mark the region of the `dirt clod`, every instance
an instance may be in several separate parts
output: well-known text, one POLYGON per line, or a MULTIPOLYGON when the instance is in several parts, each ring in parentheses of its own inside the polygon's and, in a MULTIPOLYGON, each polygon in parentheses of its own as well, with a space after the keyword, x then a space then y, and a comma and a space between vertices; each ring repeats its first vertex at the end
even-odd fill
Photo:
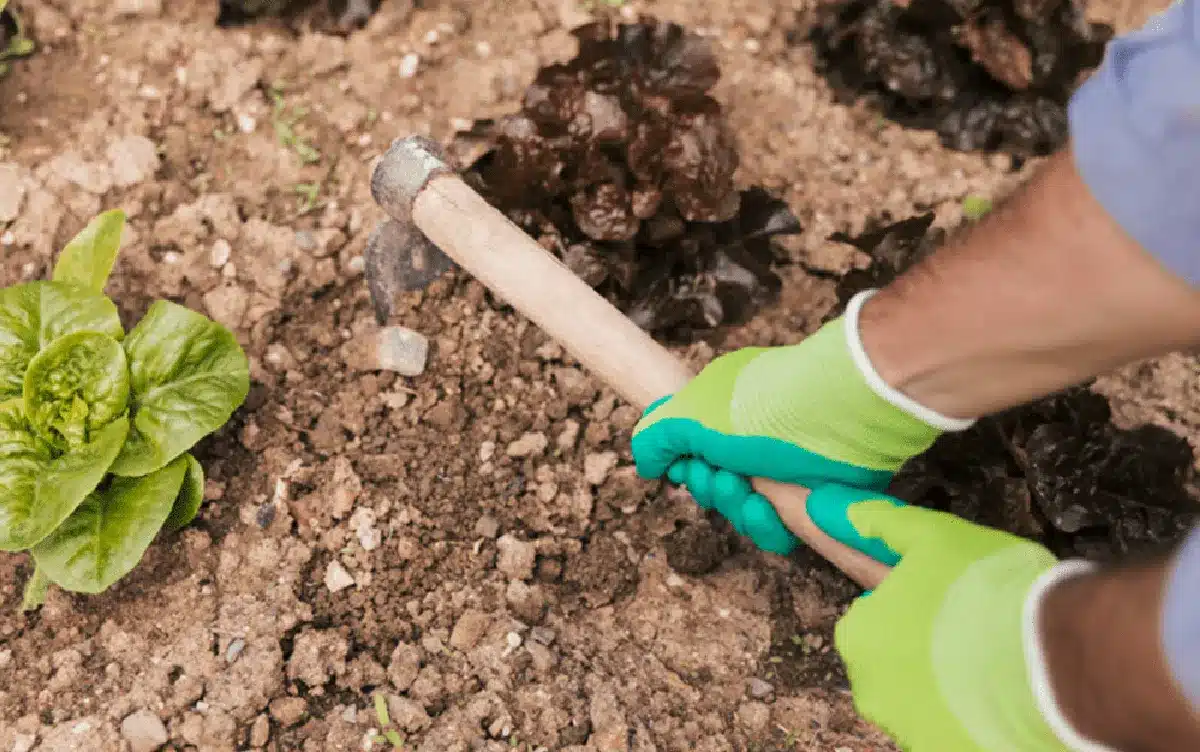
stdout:
POLYGON ((132 752, 154 752, 162 747, 169 739, 166 728, 158 716, 147 710, 140 710, 126 717, 121 724, 121 735, 129 745, 132 752))
POLYGON ((505 535, 497 540, 497 546, 499 553, 496 568, 512 579, 521 580, 528 580, 533 577, 534 567, 537 557, 537 550, 535 545, 531 542, 519 540, 511 535, 505 535))

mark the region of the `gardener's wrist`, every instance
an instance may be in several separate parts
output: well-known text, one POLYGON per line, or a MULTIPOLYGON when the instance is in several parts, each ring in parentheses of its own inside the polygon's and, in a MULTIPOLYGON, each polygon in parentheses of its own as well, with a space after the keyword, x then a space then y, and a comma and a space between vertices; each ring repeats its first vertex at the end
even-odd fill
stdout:
POLYGON ((1026 651, 1033 688, 1048 722, 1064 742, 1074 741, 1068 748, 1082 752, 1117 750, 1124 752, 1152 752, 1200 748, 1200 729, 1190 707, 1172 681, 1161 648, 1160 616, 1166 566, 1161 562, 1106 571, 1085 572, 1080 562, 1065 562, 1042 591, 1032 593, 1027 616, 1026 651))
POLYGON ((1090 195, 1075 169, 1068 151, 1051 158, 1045 168, 989 215, 884 288, 864 306, 860 325, 863 344, 880 375, 893 387, 926 406, 948 416, 971 419, 1018 405, 1135 361, 1200 343, 1200 293, 1167 271, 1121 230, 1090 195))

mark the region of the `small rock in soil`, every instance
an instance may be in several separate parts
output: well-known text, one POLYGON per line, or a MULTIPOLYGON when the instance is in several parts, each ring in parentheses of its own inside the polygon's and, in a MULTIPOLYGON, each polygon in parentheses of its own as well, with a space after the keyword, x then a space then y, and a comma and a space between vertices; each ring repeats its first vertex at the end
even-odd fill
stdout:
POLYGON ((891 0, 843 0, 823 5, 809 37, 815 48, 819 67, 841 99, 852 101, 865 93, 877 100, 885 116, 910 127, 935 129, 944 145, 959 150, 1004 150, 1019 156, 1045 155, 1063 144, 1067 136, 1066 102, 1083 75, 1100 62, 1113 28, 1087 22, 1082 0, 1065 0, 1038 12, 1028 12, 1030 4, 1012 0, 984 4, 943 0, 916 0, 902 3, 891 0))
POLYGON ((232 663, 241 655, 245 647, 245 640, 241 638, 236 638, 231 640, 226 650, 225 658, 227 662, 232 663))
POLYGON ((249 737, 249 742, 252 747, 262 747, 266 745, 270 737, 270 728, 268 716, 260 714, 256 717, 251 729, 249 737))
POLYGON ((304 698, 296 697, 280 697, 271 701, 269 705, 270 716, 278 723, 285 728, 295 726, 303 720, 307 712, 307 702, 304 698))
POLYGON ((413 733, 421 731, 430 725, 431 719, 424 707, 409 698, 390 694, 387 699, 387 704, 390 718, 395 725, 406 732, 413 733))
POLYGON ((750 679, 748 683, 748 692, 751 697, 758 700, 763 700, 772 696, 774 692, 774 687, 771 683, 756 677, 750 679))
POLYGON ((108 146, 107 153, 111 168, 114 185, 121 187, 128 187, 141 183, 153 176, 158 169, 160 160, 154 142, 142 136, 129 136, 113 142, 108 146))
POLYGON ((506 449, 506 454, 511 457, 520 458, 543 454, 548 444, 548 440, 544 433, 538 432, 528 432, 508 445, 506 449))
POLYGON ((486 613, 473 609, 469 609, 462 614, 456 623, 449 639, 450 647, 462 651, 467 651, 474 647, 486 633, 491 623, 491 617, 486 613))
POLYGON ((495 539, 499 532, 499 521, 490 515, 484 515, 477 520, 474 530, 475 534, 490 539, 495 539))
POLYGON ((161 15, 163 11, 163 0, 115 0, 114 9, 118 15, 136 17, 157 17, 161 15))
POLYGON ((617 464, 619 455, 613 451, 586 454, 584 461, 584 478, 587 483, 594 485, 599 485, 603 484, 617 464))
POLYGON ((770 721, 770 708, 762 702, 746 702, 739 707, 737 712, 738 718, 742 725, 747 731, 757 734, 763 732, 767 727, 770 721))
POLYGON ((497 569, 512 579, 523 580, 528 580, 532 579, 537 556, 537 549, 533 543, 520 540, 511 535, 506 534, 497 541, 498 552, 497 569))
POLYGON ((545 596, 539 586, 535 585, 531 586, 520 580, 511 580, 506 590, 506 601, 515 615, 527 624, 535 624, 541 621, 545 615, 547 604, 545 596))
POLYGON ((121 725, 121 733, 130 746, 132 752, 154 752, 162 747, 168 741, 169 737, 166 729, 160 718, 155 714, 147 710, 140 710, 124 718, 121 725))
POLYGON ((378 370, 395 372, 405 376, 418 376, 424 373, 427 362, 429 346, 427 338, 418 332, 399 326, 388 326, 365 334, 347 343, 342 351, 348 366, 359 370, 374 371, 378 370))
POLYGON ((25 189, 19 175, 19 169, 16 164, 0 164, 0 224, 14 221, 19 215, 25 193, 25 189))
POLYGON ((333 593, 339 592, 354 585, 355 581, 353 577, 338 560, 334 560, 329 563, 326 571, 325 580, 326 587, 333 593))
POLYGON ((393 651, 387 669, 388 680, 397 691, 403 692, 409 689, 418 676, 421 666, 421 651, 417 646, 406 643, 399 643, 393 651))
POLYGON ((708 93, 721 74, 707 41, 675 24, 644 18, 637 23, 616 25, 604 20, 573 29, 580 51, 572 61, 543 68, 525 94, 521 112, 500 119, 479 121, 457 136, 451 149, 466 166, 465 180, 643 328, 673 339, 688 339, 693 332, 742 321, 776 295, 782 283, 773 269, 783 257, 772 237, 799 232, 800 225, 785 204, 758 188, 739 192, 733 179, 739 162, 734 139, 718 104, 708 93))

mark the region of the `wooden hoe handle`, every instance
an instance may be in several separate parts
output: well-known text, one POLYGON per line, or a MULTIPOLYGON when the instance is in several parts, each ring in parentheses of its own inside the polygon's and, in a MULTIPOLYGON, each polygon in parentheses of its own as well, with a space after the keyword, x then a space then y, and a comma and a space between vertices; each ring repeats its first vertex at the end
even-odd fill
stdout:
MULTIPOLYGON (((446 166, 439 146, 419 136, 397 140, 375 169, 371 186, 376 201, 394 220, 413 223, 426 238, 519 312, 535 323, 628 402, 641 409, 660 397, 675 393, 693 377, 686 366, 474 191, 446 166)), ((787 527, 810 547, 866 589, 874 589, 890 571, 886 565, 831 538, 817 527, 806 513, 807 488, 756 478, 752 485, 771 502, 787 527)))

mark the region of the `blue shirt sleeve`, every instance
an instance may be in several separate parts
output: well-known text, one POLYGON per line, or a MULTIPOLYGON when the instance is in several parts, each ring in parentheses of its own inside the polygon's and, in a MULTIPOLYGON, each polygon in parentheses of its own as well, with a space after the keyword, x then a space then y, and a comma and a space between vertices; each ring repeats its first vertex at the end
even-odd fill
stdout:
POLYGON ((1192 532, 1177 555, 1168 580, 1165 596, 1163 619, 1163 645, 1167 660, 1176 681, 1195 708, 1200 709, 1200 527, 1196 527, 1192 532))
POLYGON ((1095 197, 1124 230, 1166 266, 1193 284, 1200 284, 1200 38, 1200 0, 1179 0, 1138 30, 1110 40, 1103 62, 1075 93, 1069 105, 1070 130, 1077 169, 1095 197))

